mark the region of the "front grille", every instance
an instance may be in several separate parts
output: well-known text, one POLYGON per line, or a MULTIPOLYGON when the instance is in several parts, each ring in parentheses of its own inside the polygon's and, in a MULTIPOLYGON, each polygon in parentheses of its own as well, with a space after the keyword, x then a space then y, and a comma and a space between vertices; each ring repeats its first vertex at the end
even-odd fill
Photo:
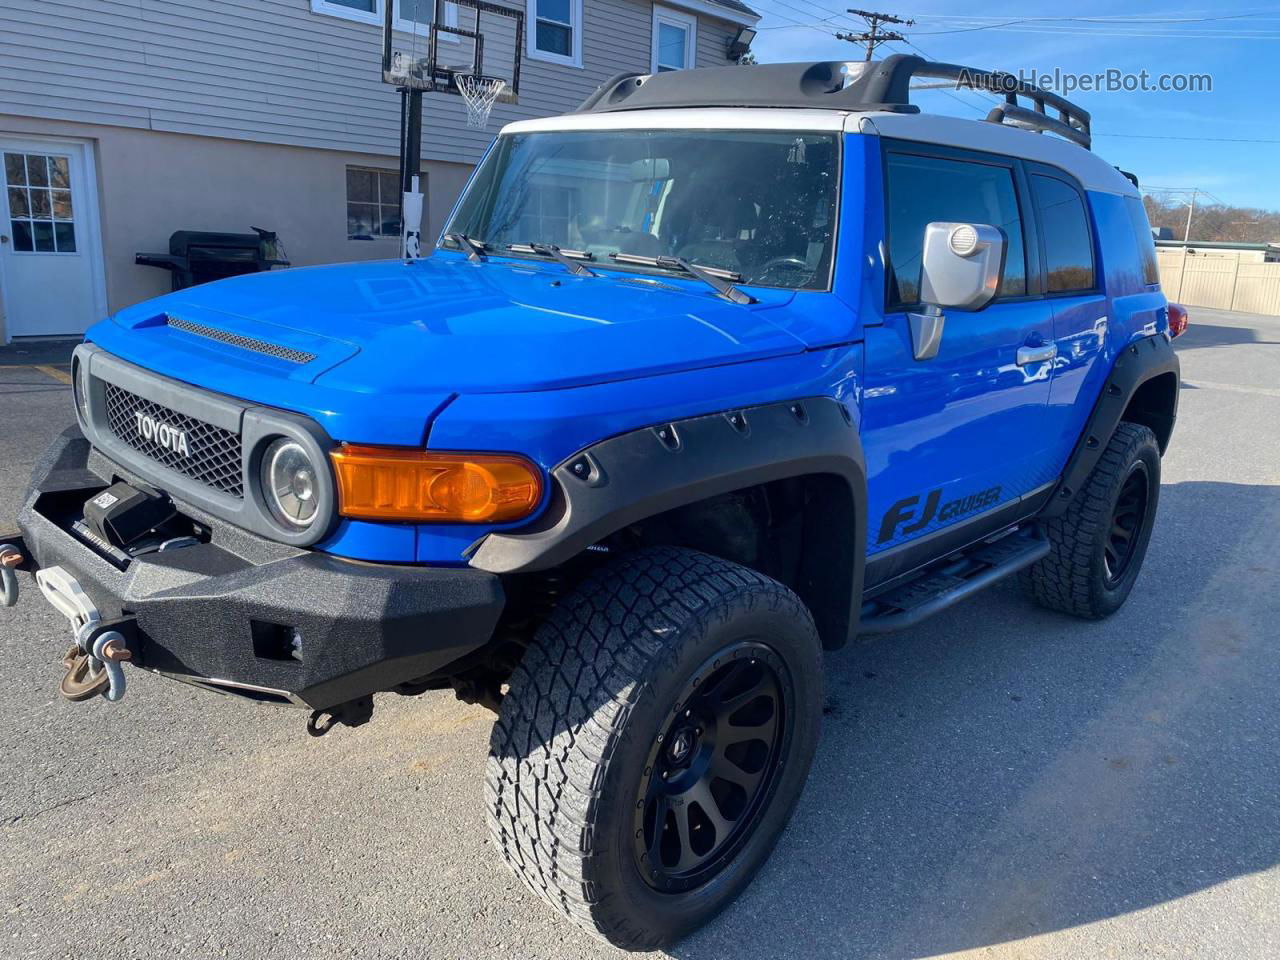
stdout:
POLYGON ((271 356, 297 364, 305 364, 317 359, 315 354, 282 346, 257 339, 232 333, 171 315, 166 315, 166 324, 171 328, 250 351, 271 356))
POLYGON ((104 380, 106 423, 113 434, 130 447, 162 465, 215 489, 239 498, 243 497, 240 438, 236 434, 198 419, 179 413, 104 380), (185 455, 144 436, 139 430, 138 419, 139 414, 185 434, 188 453, 185 455))

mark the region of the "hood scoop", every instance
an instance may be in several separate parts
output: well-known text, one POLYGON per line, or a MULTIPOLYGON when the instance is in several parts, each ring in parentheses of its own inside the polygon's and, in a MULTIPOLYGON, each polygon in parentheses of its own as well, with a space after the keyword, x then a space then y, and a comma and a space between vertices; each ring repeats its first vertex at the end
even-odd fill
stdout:
POLYGON ((165 325, 172 329, 202 337, 242 349, 301 365, 307 364, 317 359, 316 354, 272 343, 192 321, 170 314, 164 314, 165 325))

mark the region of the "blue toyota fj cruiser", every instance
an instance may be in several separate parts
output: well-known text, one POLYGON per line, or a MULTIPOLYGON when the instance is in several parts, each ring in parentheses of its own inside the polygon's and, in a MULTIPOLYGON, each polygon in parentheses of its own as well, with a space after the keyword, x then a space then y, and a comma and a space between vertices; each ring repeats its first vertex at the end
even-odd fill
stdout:
POLYGON ((612 78, 572 115, 509 124, 481 162, 430 259, 297 269, 230 279, 137 304, 96 325, 74 355, 75 426, 41 460, 4 559, 8 601, 23 567, 73 625, 62 690, 71 699, 124 694, 125 662, 212 690, 311 709, 310 731, 369 720, 376 694, 446 689, 497 710, 484 792, 496 848, 531 889, 582 926, 626 948, 654 947, 689 933, 735 898, 768 856, 805 783, 823 715, 823 654, 859 636, 905 627, 1015 573, 1042 605, 1090 619, 1115 612, 1137 580, 1156 512, 1162 455, 1174 426, 1179 380, 1172 343, 1186 317, 1161 294, 1150 230, 1134 182, 1089 151, 1089 115, 1065 99, 996 74, 900 56, 873 64, 807 63, 612 78), (985 122, 921 115, 908 99, 912 77, 960 78, 1005 97, 985 122))

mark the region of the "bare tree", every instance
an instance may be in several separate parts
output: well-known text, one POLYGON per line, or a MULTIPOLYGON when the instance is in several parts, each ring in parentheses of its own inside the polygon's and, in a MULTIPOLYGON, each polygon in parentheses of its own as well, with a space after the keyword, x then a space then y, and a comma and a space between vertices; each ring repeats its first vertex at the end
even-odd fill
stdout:
MULTIPOLYGON (((1280 243, 1280 212, 1254 208, 1239 207, 1202 201, 1198 201, 1192 216, 1189 238, 1193 241, 1208 242, 1280 243)), ((1142 197, 1152 228, 1168 227, 1176 238, 1182 238, 1187 227, 1188 209, 1187 202, 1148 194, 1142 197)))

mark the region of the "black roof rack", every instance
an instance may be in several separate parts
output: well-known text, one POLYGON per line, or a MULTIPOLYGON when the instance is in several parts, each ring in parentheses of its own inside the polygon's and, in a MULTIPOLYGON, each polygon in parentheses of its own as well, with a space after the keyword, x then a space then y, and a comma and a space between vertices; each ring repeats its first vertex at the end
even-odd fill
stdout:
POLYGON ((991 110, 985 120, 1055 134, 1088 149, 1091 144, 1089 113, 1069 100, 1008 73, 927 60, 919 56, 899 54, 878 62, 834 61, 754 65, 748 69, 736 66, 648 74, 624 73, 610 78, 582 103, 577 112, 607 112, 661 108, 728 107, 813 108, 860 112, 879 111, 918 113, 920 108, 910 102, 911 81, 921 78, 955 81, 956 85, 1003 96, 1005 102, 991 110))

